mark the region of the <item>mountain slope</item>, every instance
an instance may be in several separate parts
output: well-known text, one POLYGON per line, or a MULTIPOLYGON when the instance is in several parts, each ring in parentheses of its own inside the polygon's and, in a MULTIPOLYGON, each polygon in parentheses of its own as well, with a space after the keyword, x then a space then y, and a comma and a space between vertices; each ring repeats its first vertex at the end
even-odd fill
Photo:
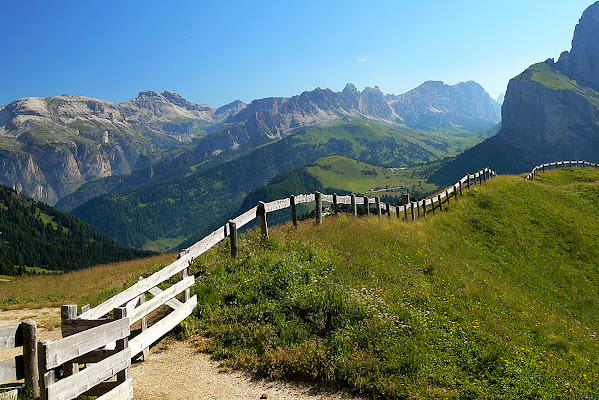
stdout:
POLYGON ((279 173, 293 169, 313 161, 317 158, 337 154, 381 166, 398 167, 416 163, 431 161, 444 156, 454 154, 478 141, 478 135, 461 131, 453 132, 447 131, 439 132, 417 131, 392 125, 368 121, 364 122, 336 122, 326 127, 307 130, 263 146, 239 158, 205 169, 200 169, 174 181, 142 186, 134 190, 102 196, 91 200, 74 209, 72 213, 124 244, 142 247, 147 239, 154 240, 159 237, 183 237, 201 238, 214 223, 230 216, 230 212, 238 208, 247 192, 262 186, 279 173))
POLYGON ((245 234, 239 245, 239 258, 232 260, 226 243, 197 259, 192 269, 200 276, 194 288, 200 300, 192 326, 210 339, 207 346, 225 365, 245 368, 258 376, 293 379, 304 378, 347 387, 369 398, 575 399, 599 398, 598 301, 599 270, 595 261, 599 255, 599 220, 599 170, 571 168, 544 173, 535 182, 514 176, 500 176, 465 192, 442 213, 410 223, 384 218, 326 217, 320 227, 309 220, 295 228, 288 225, 270 229, 268 243, 261 242, 259 230, 245 234))
POLYGON ((220 109, 192 104, 173 92, 141 92, 137 98, 119 105, 106 101, 71 95, 43 98, 34 97, 17 100, 0 110, 0 184, 13 187, 37 199, 52 204, 75 190, 84 183, 111 176, 129 174, 136 166, 142 155, 157 150, 164 150, 182 142, 188 142, 195 137, 205 135, 205 128, 227 118, 229 114, 244 107, 241 102, 220 109))
MULTIPOLYGON (((109 181, 106 189, 97 184, 96 196, 114 190, 128 190, 146 183, 147 176, 162 175, 153 182, 178 179, 188 173, 190 168, 202 163, 214 163, 238 157, 257 147, 309 128, 323 126, 341 118, 362 118, 412 126, 419 125, 428 130, 443 129, 477 131, 485 129, 498 121, 498 115, 488 112, 496 106, 479 84, 469 82, 452 86, 435 85, 436 89, 425 93, 417 89, 405 95, 385 95, 377 88, 365 88, 361 93, 350 83, 341 93, 319 88, 288 98, 268 98, 255 100, 248 105, 239 101, 217 108, 195 104, 170 91, 161 92, 143 91, 135 98, 120 105, 80 96, 67 95, 48 98, 28 98, 15 101, 0 110, 0 182, 53 205, 86 183, 111 177, 132 174, 131 179, 123 178, 117 189, 109 181), (162 152, 180 143, 190 143, 201 136, 194 149, 164 156, 167 162, 178 157, 176 168, 163 168, 163 164, 152 170, 153 165, 162 160, 162 152), (409 97, 410 109, 402 108, 405 118, 394 109, 405 96, 409 97), (413 123, 418 113, 434 111, 435 117, 413 123)), ((81 202, 65 200, 69 207, 81 202)))
POLYGON ((132 259, 151 255, 152 253, 123 247, 114 241, 101 234, 89 225, 68 214, 62 213, 45 204, 17 194, 14 190, 0 186, 0 274, 14 275, 25 267, 34 267, 57 271, 67 271, 76 270, 98 264, 132 259))
POLYGON ((440 176, 455 176, 458 171, 480 165, 478 161, 485 158, 499 172, 523 172, 546 160, 581 159, 599 162, 599 77, 599 43, 596 39, 599 32, 599 2, 595 2, 584 12, 575 30, 571 52, 564 52, 556 64, 552 59, 531 66, 518 76, 510 80, 502 109, 502 128, 497 136, 458 157, 455 164, 449 164, 439 171, 440 176))

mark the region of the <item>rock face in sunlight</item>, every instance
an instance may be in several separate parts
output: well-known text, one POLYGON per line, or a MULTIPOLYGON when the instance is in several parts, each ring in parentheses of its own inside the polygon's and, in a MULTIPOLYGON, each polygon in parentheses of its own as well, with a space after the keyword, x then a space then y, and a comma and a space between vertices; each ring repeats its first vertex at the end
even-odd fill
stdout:
POLYGON ((185 144, 201 138, 187 157, 200 164, 227 151, 238 153, 293 134, 306 128, 326 125, 336 120, 368 119, 426 129, 456 128, 476 132, 487 129, 499 121, 498 106, 478 84, 471 82, 450 86, 435 81, 403 95, 385 95, 378 87, 366 88, 361 92, 349 83, 341 93, 319 88, 290 98, 274 97, 255 100, 248 105, 238 100, 218 108, 193 103, 170 91, 163 92, 143 91, 135 98, 121 104, 81 96, 67 95, 45 98, 34 97, 17 100, 0 109, 0 184, 11 187, 53 205, 86 183, 103 178, 130 174, 137 169, 148 168, 165 157, 172 158, 182 153, 164 152, 179 144, 185 144))
POLYGON ((593 162, 599 161, 599 2, 595 2, 584 12, 575 30, 571 52, 563 52, 557 64, 551 59, 531 66, 522 73, 510 80, 502 109, 502 127, 498 134, 464 153, 437 172, 439 182, 452 182, 464 169, 479 168, 484 164, 492 167, 500 173, 522 173, 541 163, 559 160, 585 160, 593 162))

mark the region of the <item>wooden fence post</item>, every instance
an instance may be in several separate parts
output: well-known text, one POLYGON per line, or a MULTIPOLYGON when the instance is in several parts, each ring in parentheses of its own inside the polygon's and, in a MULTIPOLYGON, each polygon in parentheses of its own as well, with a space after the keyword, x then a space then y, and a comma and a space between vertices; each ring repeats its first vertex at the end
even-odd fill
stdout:
POLYGON ((470 174, 467 174, 467 189, 470 189, 470 174))
POLYGON ((404 207, 404 216, 406 223, 408 220, 408 207, 407 209, 408 204, 405 204, 404 207))
POLYGON ((386 212, 388 217, 390 218, 390 214, 391 212, 390 207, 390 203, 386 203, 386 212))
POLYGON ((443 208, 441 195, 440 193, 438 196, 438 199, 440 211, 443 211, 443 208))
POLYGON ((377 196, 375 198, 375 206, 377 210, 377 214, 380 218, 382 215, 380 204, 380 198, 381 197, 377 196))
POLYGON ((447 200, 447 203, 449 206, 450 202, 450 198, 448 190, 445 191, 445 192, 447 200))
POLYGON ((435 214, 435 207, 434 203, 435 197, 431 197, 431 206, 433 217, 435 214))
POLYGON ((455 200, 457 201, 458 195, 457 188, 456 186, 458 185, 454 185, 453 187, 455 200))
MULTIPOLYGON (((147 330, 147 316, 143 316, 141 320, 140 319, 141 327, 141 332, 143 332, 147 330)), ((149 350, 148 348, 144 348, 141 354, 144 361, 148 359, 149 354, 149 350)), ((139 299, 140 306, 146 302, 146 298, 145 293, 142 293, 139 298, 140 300, 139 299)), ((141 275, 138 279, 138 281, 140 281, 144 279, 141 275)))
POLYGON ((38 370, 37 349, 37 325, 35 321, 29 319, 22 321, 21 326, 23 337, 23 362, 25 386, 31 388, 35 396, 39 396, 38 370))
POLYGON ((369 198, 366 196, 364 196, 364 201, 365 215, 368 216, 370 215, 370 213, 369 198))
POLYGON ((426 206, 426 198, 424 198, 423 201, 423 215, 425 218, 427 213, 426 206))
POLYGON ((357 216, 357 208, 356 197, 354 193, 353 192, 350 196, 351 200, 351 211, 354 216, 357 216))
POLYGON ((419 220, 421 217, 420 205, 418 201, 416 202, 417 212, 417 216, 419 220))
POLYGON ((263 201, 259 201, 258 205, 258 209, 257 212, 260 219, 260 223, 261 233, 263 239, 268 239, 268 229, 266 213, 265 204, 263 201))
MULTIPOLYGON (((115 319, 120 319, 127 318, 127 307, 116 307, 113 312, 115 319)), ((126 337, 116 341, 116 346, 115 350, 120 351, 127 349, 128 345, 128 338, 126 337)), ((125 382, 129 377, 129 369, 128 367, 123 370, 117 373, 117 382, 125 382)))
POLYGON ((397 206, 396 204, 396 214, 399 220, 401 220, 401 213, 400 206, 397 206))
MULTIPOLYGON (((190 276, 190 267, 193 262, 193 258, 192 260, 190 260, 187 266, 187 267, 182 270, 182 279, 184 279, 190 276)), ((190 298, 190 289, 188 288, 186 289, 185 289, 182 295, 182 301, 183 303, 187 302, 190 298)), ((127 316, 125 315, 126 316, 122 318, 124 318, 127 316)))
POLYGON ((315 204, 316 212, 316 223, 319 225, 323 224, 322 223, 322 193, 317 191, 315 193, 315 200, 316 206, 315 204))
MULTIPOLYGON (((61 320, 65 320, 76 319, 77 315, 77 305, 62 305, 61 308, 61 320)), ((79 365, 74 363, 64 363, 64 372, 65 376, 69 376, 74 374, 79 371, 79 365)))
POLYGON ((41 400, 48 400, 49 394, 48 387, 55 383, 56 379, 55 374, 55 370, 53 369, 46 371, 46 345, 52 342, 52 340, 48 339, 47 340, 41 341, 37 343, 39 381, 40 397, 41 400))
POLYGON ((295 196, 293 195, 290 196, 290 201, 292 216, 293 225, 296 226, 297 226, 297 214, 296 207, 295 196))
POLYGON ((230 237, 231 249, 231 254, 232 258, 237 258, 238 256, 238 234, 236 226, 236 223, 230 219, 229 224, 230 237))
POLYGON ((335 193, 334 192, 332 196, 333 198, 333 210, 336 215, 338 213, 338 209, 337 194, 335 193))
POLYGON ((415 215, 414 204, 416 203, 412 202, 411 205, 411 217, 413 222, 415 219, 415 215))

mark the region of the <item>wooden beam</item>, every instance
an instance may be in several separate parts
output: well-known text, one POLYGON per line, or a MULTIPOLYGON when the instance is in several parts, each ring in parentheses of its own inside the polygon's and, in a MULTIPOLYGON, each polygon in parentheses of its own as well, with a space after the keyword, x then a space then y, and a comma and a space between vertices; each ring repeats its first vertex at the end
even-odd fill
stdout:
POLYGON ((37 325, 35 321, 31 320, 25 320, 21 323, 23 335, 23 369, 25 386, 31 389, 36 397, 39 396, 39 382, 38 384, 39 377, 37 359, 37 325))
POLYGON ((45 366, 48 370, 59 366, 75 358, 106 345, 117 340, 130 336, 129 322, 128 318, 111 322, 67 337, 60 340, 49 343, 45 346, 45 366))
MULTIPOLYGON (((179 308, 184 304, 182 302, 175 298, 173 298, 165 302, 166 303, 164 304, 175 310, 179 308)), ((147 291, 154 296, 156 296, 163 292, 160 288, 156 287, 154 287, 147 291)))
MULTIPOLYGON (((62 305, 61 308, 61 321, 76 319, 77 315, 77 305, 62 305)), ((64 363, 64 372, 65 376, 70 376, 79 371, 79 365, 71 362, 64 363)))
POLYGON ((22 379, 24 378, 24 363, 23 356, 19 355, 2 361, 0 361, 0 385, 22 379))
POLYGON ((295 196, 293 195, 290 196, 290 201, 292 217, 292 221, 294 226, 296 226, 298 225, 297 216, 296 205, 295 196))
POLYGON ((236 225, 234 221, 230 220, 229 223, 230 238, 231 250, 231 257, 235 259, 236 257, 237 259, 239 251, 238 242, 238 234, 236 225))
POLYGON ((98 363, 89 365, 78 373, 60 380, 48 387, 48 395, 49 399, 73 399, 95 386, 112 377, 116 373, 122 371, 130 366, 131 354, 130 350, 126 349, 98 363))
POLYGON ((353 193, 350 195, 351 199, 351 211, 354 216, 357 216, 357 206, 355 193, 354 195, 353 193))
POLYGON ((0 350, 9 349, 22 346, 23 342, 22 331, 20 323, 15 325, 0 326, 0 350))
POLYGON ((194 285, 195 281, 195 276, 189 276, 173 285, 167 289, 158 293, 155 297, 136 308, 130 315, 129 319, 131 325, 138 321, 148 314, 162 306, 169 300, 173 298, 180 293, 194 285))
POLYGON ((197 304, 197 297, 195 294, 189 301, 183 304, 183 306, 174 311, 150 327, 146 331, 131 339, 129 343, 129 348, 134 355, 139 354, 143 349, 148 347, 170 331, 188 316, 190 315, 197 304))
POLYGON ((258 205, 258 212, 257 212, 260 219, 260 223, 261 233, 263 239, 268 239, 268 232, 267 215, 264 202, 260 201, 258 205))
POLYGON ((316 219, 316 223, 319 225, 323 224, 322 223, 322 193, 317 191, 315 193, 315 203, 316 219))

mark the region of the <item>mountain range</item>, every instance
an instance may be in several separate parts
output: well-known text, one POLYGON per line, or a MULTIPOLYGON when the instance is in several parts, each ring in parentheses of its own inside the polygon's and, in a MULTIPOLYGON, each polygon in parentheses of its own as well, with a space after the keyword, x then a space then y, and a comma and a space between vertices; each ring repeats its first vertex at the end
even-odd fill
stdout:
POLYGON ((319 88, 290 98, 275 97, 255 100, 248 104, 237 101, 219 108, 195 104, 170 91, 161 92, 143 91, 136 98, 121 104, 81 96, 67 95, 45 98, 30 97, 15 101, 0 109, 0 184, 11 187, 38 200, 54 204, 86 183, 102 178, 129 175, 135 170, 143 170, 162 160, 178 158, 182 153, 191 153, 195 163, 221 158, 235 158, 245 150, 279 139, 309 127, 323 126, 340 118, 350 119, 360 117, 423 129, 447 128, 481 132, 499 121, 499 105, 475 82, 467 82, 451 86, 438 82, 428 82, 403 95, 385 95, 377 88, 366 88, 361 92, 349 83, 341 93, 319 88), (193 144, 193 152, 189 150, 180 144, 193 144))

